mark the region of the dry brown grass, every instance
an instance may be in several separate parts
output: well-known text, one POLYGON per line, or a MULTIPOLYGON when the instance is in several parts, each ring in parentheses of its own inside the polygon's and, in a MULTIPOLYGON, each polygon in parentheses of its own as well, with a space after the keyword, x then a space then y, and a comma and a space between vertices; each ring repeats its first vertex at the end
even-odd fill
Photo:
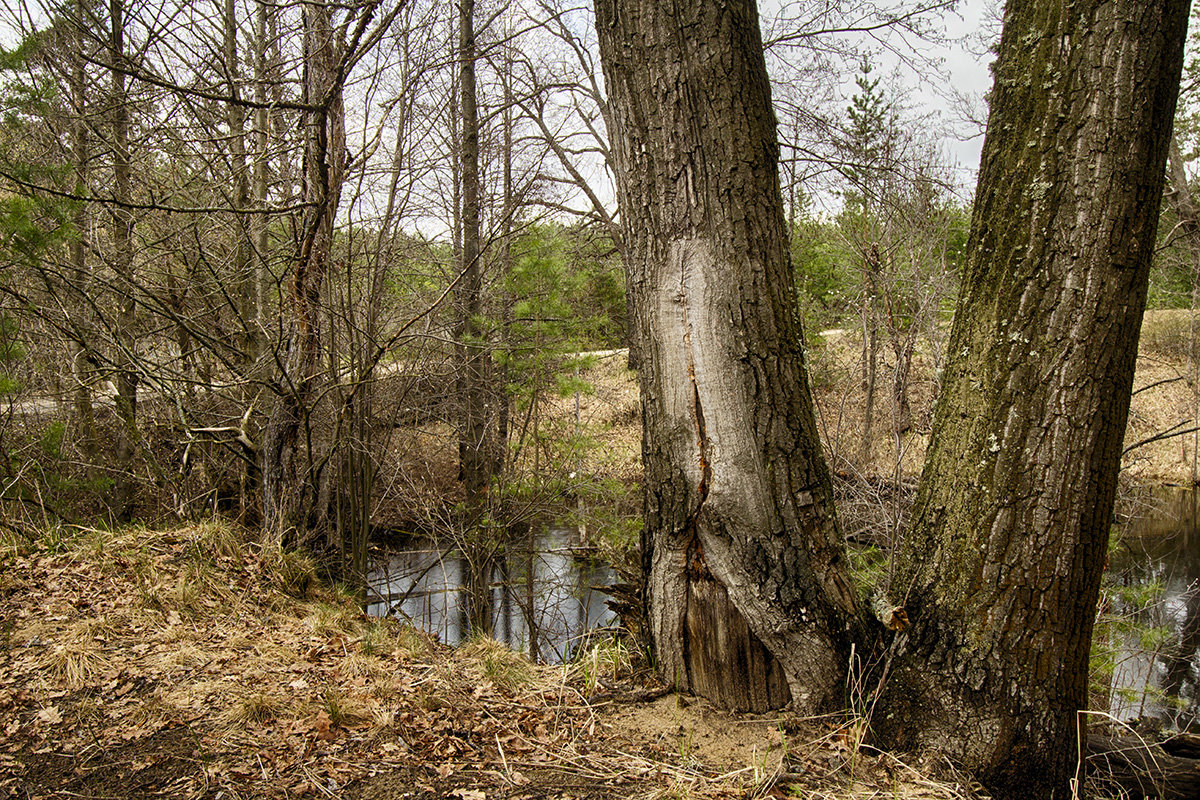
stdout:
POLYGON ((247 726, 263 725, 282 717, 291 715, 290 704, 285 698, 259 691, 236 699, 221 713, 221 718, 234 725, 247 726))
POLYGON ((86 685, 109 666, 111 662, 104 652, 101 644, 89 638, 70 638, 53 646, 40 661, 41 665, 47 672, 68 689, 79 689, 86 685))
MULTIPOLYGON (((894 408, 888 393, 895 362, 885 348, 881 353, 875 413, 872 424, 871 458, 865 462, 860 455, 865 394, 861 381, 861 336, 853 330, 827 336, 808 355, 821 435, 833 468, 858 481, 875 477, 913 481, 919 477, 924 460, 937 384, 935 371, 942 360, 926 343, 918 348, 912 369, 909 395, 914 417, 911 431, 896 434, 894 408)), ((1193 331, 1193 315, 1186 310, 1147 311, 1143 328, 1126 439, 1126 447, 1172 429, 1195 427, 1200 406, 1196 358, 1189 359, 1190 352, 1200 353, 1200 317, 1193 331)), ((1122 466, 1128 481, 1147 484, 1191 484, 1198 452, 1199 432, 1150 442, 1127 453, 1122 466)))
MULTIPOLYGON (((794 780, 781 769, 786 721, 751 719, 613 698, 612 690, 639 692, 645 685, 628 682, 629 660, 619 653, 593 653, 591 666, 541 667, 487 639, 453 652, 396 622, 363 619, 346 599, 317 585, 305 601, 284 593, 269 567, 279 561, 256 546, 233 548, 213 542, 238 536, 187 527, 172 532, 118 533, 122 555, 94 543, 54 554, 34 550, 6 565, 29 591, 0 596, 0 616, 13 622, 10 648, 0 652, 0 699, 6 719, 0 726, 0 795, 19 782, 33 794, 83 794, 97 764, 85 755, 99 748, 121 756, 102 763, 120 765, 102 779, 112 796, 143 796, 156 790, 176 796, 287 797, 334 785, 364 799, 390 796, 382 782, 393 769, 406 787, 416 779, 440 797, 459 789, 500 795, 520 787, 533 797, 560 793, 564 784, 595 787, 580 797, 753 797, 786 790, 794 780), (725 752, 708 748, 706 734, 722 730, 744 748, 725 752), (149 609, 137 598, 137 585, 153 587, 157 605, 149 609), (57 762, 31 755, 52 740, 57 762), (6 751, 30 753, 21 763, 4 760, 6 751), (209 581, 195 581, 199 562, 209 581), (144 765, 159 764, 152 778, 144 765)), ((806 797, 881 797, 958 798, 946 784, 921 785, 920 772, 902 778, 878 756, 860 756, 852 774, 828 729, 800 726, 786 734, 789 757, 808 771, 797 781, 806 797)))

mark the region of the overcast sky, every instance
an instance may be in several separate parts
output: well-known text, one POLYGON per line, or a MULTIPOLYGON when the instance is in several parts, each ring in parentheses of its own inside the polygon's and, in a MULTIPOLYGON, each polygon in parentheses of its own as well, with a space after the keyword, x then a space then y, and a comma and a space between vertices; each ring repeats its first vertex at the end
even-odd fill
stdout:
MULTIPOLYGON (((991 54, 983 50, 989 37, 988 31, 993 29, 989 21, 994 0, 966 0, 960 4, 957 14, 947 16, 947 31, 958 43, 940 49, 949 82, 939 93, 928 86, 919 89, 922 96, 928 96, 930 102, 939 102, 938 94, 944 94, 940 101, 946 104, 947 98, 958 92, 977 101, 976 112, 983 113, 982 97, 991 87, 992 80, 989 68, 992 58, 991 54)), ((982 129, 971 130, 971 126, 964 122, 957 137, 948 137, 945 141, 947 155, 962 169, 974 174, 977 170, 982 142, 982 129), (959 137, 972 135, 966 140, 959 137)), ((953 115, 957 112, 952 106, 946 112, 953 115)))

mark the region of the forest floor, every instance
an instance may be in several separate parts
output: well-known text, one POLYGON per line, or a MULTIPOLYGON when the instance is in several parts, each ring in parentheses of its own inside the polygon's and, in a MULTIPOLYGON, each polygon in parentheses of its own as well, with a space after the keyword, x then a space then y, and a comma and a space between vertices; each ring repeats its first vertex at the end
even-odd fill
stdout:
MULTIPOLYGON (((538 666, 488 640, 452 650, 405 625, 361 616, 353 599, 319 584, 311 563, 221 522, 187 527, 110 531, 64 526, 45 531, 36 542, 0 538, 0 798, 346 798, 350 800, 787 797, 834 798, 977 798, 981 793, 942 764, 908 763, 859 741, 863 719, 730 715, 656 685, 622 644, 596 644, 565 667, 538 666)), ((926 441, 936 357, 919 351, 912 385, 915 426, 898 437, 877 422, 870 461, 858 460, 862 401, 854 334, 832 333, 809 354, 821 424, 834 470, 850 480, 872 475, 915 480, 926 441)), ((1127 442, 1196 425, 1196 383, 1189 359, 1190 323, 1185 312, 1156 312, 1147 318, 1127 442)), ((609 354, 586 375, 595 391, 580 398, 578 419, 602 432, 599 469, 629 481, 639 476, 637 383, 618 354, 609 354)), ((1190 435, 1155 440, 1128 453, 1124 472, 1127 484, 1191 484, 1196 439, 1190 435)), ((559 413, 575 416, 574 398, 563 400, 559 413)))
POLYGON ((9 544, 0 551, 0 798, 348 798, 354 800, 529 798, 692 798, 801 796, 815 798, 962 798, 974 796, 966 785, 941 779, 855 741, 853 720, 731 715, 670 692, 637 671, 623 647, 599 644, 567 667, 538 666, 488 640, 451 650, 406 626, 361 615, 352 599, 320 586, 305 559, 245 540, 245 531, 212 523, 163 531, 63 529, 35 544, 9 544))

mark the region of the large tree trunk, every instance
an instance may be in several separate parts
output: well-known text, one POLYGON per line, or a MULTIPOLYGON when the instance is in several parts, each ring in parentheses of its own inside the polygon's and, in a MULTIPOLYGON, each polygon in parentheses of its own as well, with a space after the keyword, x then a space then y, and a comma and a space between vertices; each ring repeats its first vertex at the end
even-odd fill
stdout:
POLYGON ((905 606, 913 626, 898 643, 898 660, 873 724, 888 744, 937 749, 967 767, 999 798, 1069 797, 1086 699, 1089 647, 1105 555, 1179 77, 1188 5, 1187 0, 1119 0, 1079 3, 1072 0, 1008 0, 965 271, 931 443, 909 537, 903 546, 892 600, 905 606))
POLYGON ((643 537, 649 621, 659 669, 665 680, 735 708, 762 709, 783 704, 790 695, 799 710, 816 711, 840 705, 851 641, 864 625, 847 576, 828 472, 820 452, 809 389, 806 383, 777 169, 778 147, 754 2, 664 4, 655 0, 596 0, 597 29, 610 99, 613 149, 630 254, 628 287, 639 310, 647 525, 643 537))

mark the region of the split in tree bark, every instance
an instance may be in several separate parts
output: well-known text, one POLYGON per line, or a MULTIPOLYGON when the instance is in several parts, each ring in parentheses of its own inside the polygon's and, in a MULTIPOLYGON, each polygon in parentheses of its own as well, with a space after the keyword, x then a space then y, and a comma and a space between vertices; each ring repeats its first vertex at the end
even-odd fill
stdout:
MULTIPOLYGON (((971 238, 969 263, 913 533, 902 551, 901 582, 892 587, 914 626, 896 641, 895 664, 872 722, 883 741, 897 747, 934 748, 966 765, 999 798, 1067 796, 1076 756, 1090 637, 1105 549, 1180 66, 1188 4, 1182 0, 1118 0, 1095 5, 1053 0, 1009 0, 971 238)), ((650 630, 664 678, 735 706, 756 707, 768 691, 732 698, 705 681, 709 656, 729 674, 748 673, 732 654, 745 651, 713 632, 714 582, 778 661, 799 710, 835 705, 852 641, 871 653, 872 632, 850 591, 799 353, 776 175, 775 133, 752 3, 672 5, 642 0, 596 0, 597 24, 611 102, 616 170, 632 255, 629 284, 640 312, 646 489, 645 568, 650 630), (708 633, 711 647, 698 654, 696 629, 708 633)))
POLYGON ((791 699, 802 712, 840 708, 851 643, 868 628, 849 580, 805 374, 777 171, 778 149, 754 2, 666 4, 650 0, 596 0, 597 24, 610 104, 614 158, 629 252, 627 286, 638 309, 647 519, 642 539, 649 621, 659 671, 666 681, 735 708, 763 710, 791 699))

